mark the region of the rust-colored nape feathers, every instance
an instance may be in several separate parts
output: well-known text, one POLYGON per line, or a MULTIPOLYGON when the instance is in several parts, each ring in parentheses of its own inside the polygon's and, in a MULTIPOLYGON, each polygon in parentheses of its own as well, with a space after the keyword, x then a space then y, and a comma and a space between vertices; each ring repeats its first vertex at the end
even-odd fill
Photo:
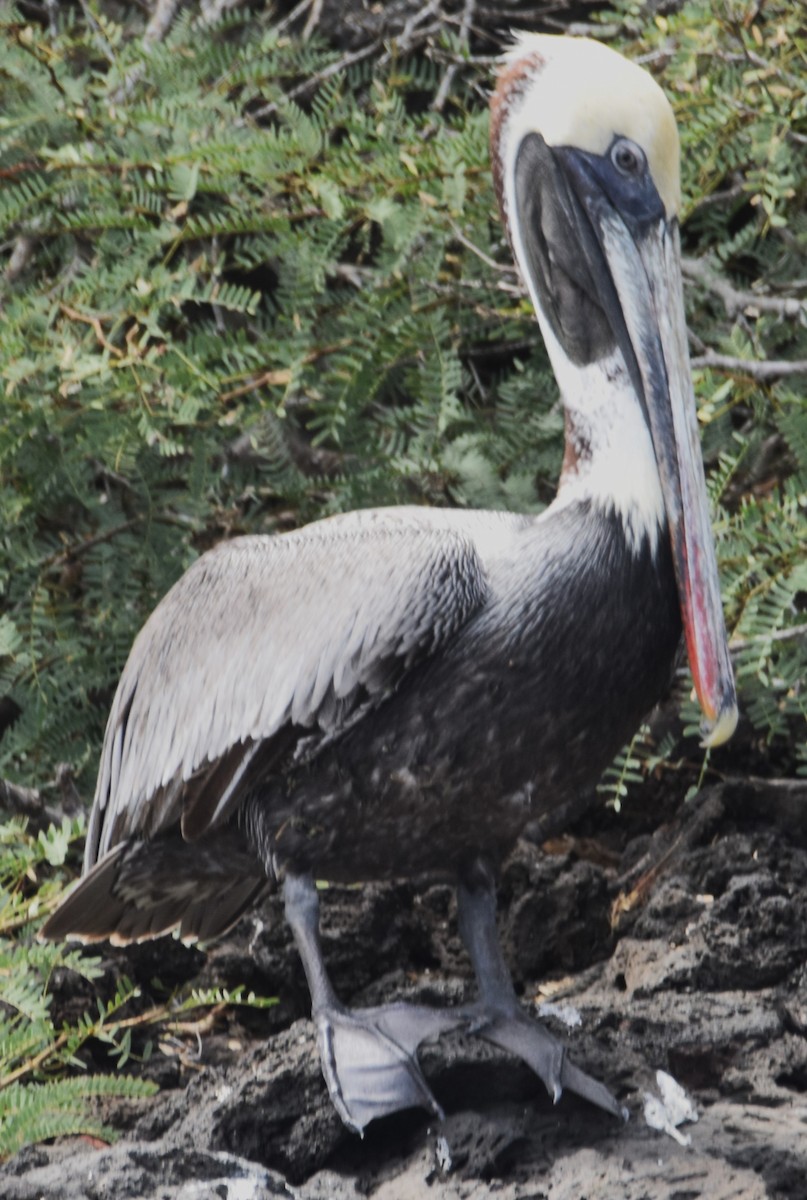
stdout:
POLYGON ((508 53, 498 73, 490 104, 490 152, 493 181, 498 204, 509 238, 510 232, 504 190, 504 158, 501 140, 503 129, 512 106, 520 100, 534 76, 543 67, 545 60, 540 51, 536 49, 528 53, 515 56, 512 51, 508 53))

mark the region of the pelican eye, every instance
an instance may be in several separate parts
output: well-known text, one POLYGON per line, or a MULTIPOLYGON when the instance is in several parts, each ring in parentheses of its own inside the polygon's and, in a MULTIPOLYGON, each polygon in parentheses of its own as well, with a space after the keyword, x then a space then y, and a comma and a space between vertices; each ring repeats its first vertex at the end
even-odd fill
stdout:
POLYGON ((642 177, 646 169, 647 164, 645 155, 641 148, 634 142, 626 138, 620 138, 612 147, 610 156, 613 164, 621 174, 627 178, 638 179, 642 177))

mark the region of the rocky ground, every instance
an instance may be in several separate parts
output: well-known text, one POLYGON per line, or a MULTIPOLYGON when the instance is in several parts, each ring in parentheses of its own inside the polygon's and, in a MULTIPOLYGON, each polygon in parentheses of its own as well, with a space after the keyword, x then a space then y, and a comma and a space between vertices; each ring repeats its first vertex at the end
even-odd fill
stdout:
MULTIPOLYGON (((420 1053, 426 1074, 447 1115, 443 1123, 416 1110, 376 1122, 361 1140, 345 1131, 331 1107, 321 1078, 302 974, 275 900, 205 956, 168 940, 110 954, 110 969, 128 971, 148 992, 150 980, 243 983, 281 999, 270 1011, 224 1012, 189 1036, 165 1040, 144 1067, 162 1086, 155 1098, 118 1105, 103 1115, 122 1135, 112 1147, 81 1138, 30 1148, 0 1167, 0 1195, 7 1200, 255 1198, 293 1195, 301 1200, 408 1200, 437 1195, 453 1200, 494 1196, 507 1200, 752 1200, 807 1195, 807 785, 776 782, 717 784, 688 805, 652 796, 647 784, 619 816, 605 809, 576 823, 574 834, 519 849, 504 872, 499 896, 505 943, 525 1004, 551 1004, 547 1021, 567 1039, 575 1060, 610 1084, 632 1113, 626 1126, 567 1094, 556 1107, 526 1068, 487 1046, 456 1034, 420 1053), (691 1095, 699 1119, 664 1132, 647 1125, 647 1095, 658 1095, 657 1068, 666 1071, 691 1095), (572 1009, 583 1023, 564 1028, 572 1009)), ((398 884, 325 893, 325 948, 338 988, 352 1003, 367 1004, 395 995, 432 1002, 456 1002, 470 993, 469 969, 457 936, 451 889, 398 884)), ((56 1002, 85 1004, 80 982, 64 978, 56 1002)))

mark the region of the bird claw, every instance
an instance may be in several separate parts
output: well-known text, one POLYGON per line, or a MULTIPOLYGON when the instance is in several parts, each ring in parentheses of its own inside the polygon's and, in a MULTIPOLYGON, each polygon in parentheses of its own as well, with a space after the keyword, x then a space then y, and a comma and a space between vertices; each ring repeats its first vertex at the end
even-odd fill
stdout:
POLYGON ((628 1110, 619 1103, 608 1088, 572 1063, 568 1057, 565 1046, 537 1021, 526 1017, 514 1002, 512 1008, 487 1008, 481 1003, 466 1008, 467 1031, 477 1035, 522 1059, 543 1081, 554 1103, 558 1102, 564 1089, 572 1091, 604 1110, 624 1120, 628 1119, 628 1110))
POLYGON ((360 1135, 371 1120, 411 1107, 425 1107, 443 1120, 443 1111, 428 1086, 416 1058, 418 1045, 466 1023, 458 1014, 429 1007, 401 1003, 358 1010, 352 1010, 332 1005, 314 1013, 318 1034, 318 1044, 323 1072, 333 1104, 347 1127, 360 1135))
POLYGON ((572 1091, 625 1122, 629 1120, 629 1111, 626 1106, 620 1105, 608 1087, 583 1071, 565 1057, 563 1065, 562 1086, 572 1091))

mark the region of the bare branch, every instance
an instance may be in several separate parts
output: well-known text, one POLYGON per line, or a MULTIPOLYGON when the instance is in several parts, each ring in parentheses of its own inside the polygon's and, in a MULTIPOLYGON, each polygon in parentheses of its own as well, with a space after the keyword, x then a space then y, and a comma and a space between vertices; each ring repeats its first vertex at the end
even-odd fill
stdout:
POLYGON ((43 829, 52 824, 60 824, 63 813, 46 804, 39 789, 25 787, 16 785, 5 779, 0 778, 0 810, 13 815, 25 817, 38 829, 43 829))
POLYGON ((731 203, 748 195, 744 179, 739 179, 732 186, 701 197, 695 201, 690 212, 699 211, 705 208, 731 203))
MULTIPOLYGON (((156 0, 155 6, 143 34, 143 45, 146 51, 163 40, 169 31, 180 0, 156 0)), ((145 73, 145 67, 141 64, 131 70, 111 96, 112 104, 123 104, 131 95, 145 73)))
POLYGON ((275 30, 279 33, 285 30, 297 20, 312 4, 314 0, 300 0, 300 2, 281 20, 274 26, 275 30))
MULTIPOLYGON (((180 0, 156 0, 153 11, 146 25, 143 35, 143 46, 148 52, 151 47, 162 42, 169 32, 180 4, 180 0)), ((112 97, 113 103, 120 104, 128 99, 144 75, 146 69, 142 64, 130 71, 112 97)), ((224 10, 235 6, 240 0, 208 0, 202 3, 200 18, 202 25, 209 25, 218 20, 224 10)))
POLYGON ((763 361, 751 360, 720 354, 708 349, 704 354, 700 355, 693 359, 691 364, 694 369, 712 368, 730 373, 745 374, 760 382, 768 382, 795 375, 807 374, 807 360, 769 360, 763 361))
POLYGON ((162 41, 169 31, 174 19, 180 0, 156 0, 152 14, 147 23, 143 36, 143 42, 146 48, 162 41))
POLYGON ((801 638, 807 636, 807 624, 801 624, 767 634, 752 635, 746 638, 738 637, 732 637, 729 643, 729 649, 732 654, 738 653, 745 649, 752 644, 782 642, 801 638))
POLYGON ((35 239, 23 233, 16 238, 4 271, 4 279, 7 284, 13 284, 26 267, 33 253, 36 244, 35 239))
MULTIPOLYGON (((458 64, 454 63, 448 67, 443 77, 439 88, 431 107, 435 112, 442 112, 458 69, 458 64)), ((460 43, 467 49, 471 25, 476 4, 476 0, 465 0, 459 32, 460 43)))
POLYGON ((408 17, 396 41, 396 49, 399 54, 407 54, 413 41, 416 28, 428 19, 434 16, 439 12, 440 0, 428 0, 427 4, 415 11, 412 15, 408 17))
POLYGON ((201 18, 203 23, 209 25, 218 21, 224 12, 229 9, 235 8, 243 0, 203 0, 200 11, 201 18))
POLYGON ((323 0, 313 0, 309 14, 302 32, 302 38, 305 42, 309 39, 320 20, 323 6, 323 0))
POLYGON ((493 270, 503 274, 515 275, 514 266, 497 262, 488 255, 465 236, 455 222, 451 222, 452 231, 457 240, 467 249, 493 270))
POLYGON ((797 318, 807 317, 807 301, 791 297, 780 298, 736 289, 702 259, 684 258, 682 262, 683 273, 686 277, 703 285, 708 291, 722 300, 728 316, 732 317, 740 313, 765 312, 788 318, 797 318))
POLYGON ((91 551, 97 546, 111 541, 120 535, 133 529, 147 520, 184 529, 193 528, 194 524, 192 518, 166 513, 155 513, 138 515, 102 532, 66 546, 40 560, 40 568, 44 569, 56 566, 66 566, 91 551))
MULTIPOLYGON (((381 46, 380 38, 375 41, 354 51, 344 54, 341 58, 308 77, 290 91, 284 95, 284 102, 292 101, 314 89, 333 76, 342 73, 349 67, 375 54, 381 46)), ((280 111, 281 103, 273 102, 254 111, 251 115, 252 120, 263 119, 276 114, 280 111)))

